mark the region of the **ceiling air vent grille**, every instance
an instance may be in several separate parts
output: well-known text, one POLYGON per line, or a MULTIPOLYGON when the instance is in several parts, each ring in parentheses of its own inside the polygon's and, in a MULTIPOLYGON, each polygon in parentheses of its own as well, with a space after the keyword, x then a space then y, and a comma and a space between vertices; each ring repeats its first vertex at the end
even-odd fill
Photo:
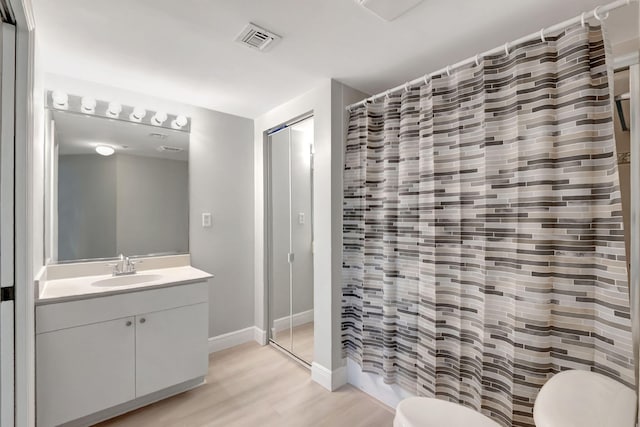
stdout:
POLYGON ((181 152, 184 150, 182 148, 170 146, 160 146, 159 148, 158 146, 158 151, 163 152, 170 152, 174 153, 181 152))
POLYGON ((236 39, 236 41, 246 46, 257 50, 264 51, 271 47, 274 43, 280 39, 281 37, 252 23, 249 23, 236 39))

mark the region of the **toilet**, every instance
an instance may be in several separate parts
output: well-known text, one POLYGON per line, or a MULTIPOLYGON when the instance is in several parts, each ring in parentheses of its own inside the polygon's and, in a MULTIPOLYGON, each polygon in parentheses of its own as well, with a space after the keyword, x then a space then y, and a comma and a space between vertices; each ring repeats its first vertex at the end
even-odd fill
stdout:
MULTIPOLYGON (((588 371, 570 370, 555 375, 540 390, 534 406, 534 420, 536 427, 635 427, 636 395, 633 390, 603 375, 588 371)), ((393 427, 501 427, 501 425, 482 414, 461 405, 433 398, 411 397, 400 402, 396 409, 393 427)))
POLYGON ((553 377, 543 386, 538 395, 534 407, 534 419, 536 427, 634 427, 636 411, 636 394, 633 390, 606 376, 591 371, 570 370, 558 374, 553 377))

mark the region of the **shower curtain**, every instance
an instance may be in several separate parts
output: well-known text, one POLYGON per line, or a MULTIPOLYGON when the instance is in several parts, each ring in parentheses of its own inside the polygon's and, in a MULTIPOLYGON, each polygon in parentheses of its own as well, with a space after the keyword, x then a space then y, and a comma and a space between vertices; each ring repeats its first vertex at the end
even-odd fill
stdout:
POLYGON ((442 398, 479 410, 505 426, 533 426, 532 409, 538 389, 555 373, 571 368, 599 372, 631 387, 635 383, 622 216, 613 131, 609 76, 602 28, 577 25, 545 39, 511 47, 509 53, 487 57, 470 66, 426 80, 420 84, 350 112, 344 172, 343 289, 342 331, 345 355, 359 363, 363 370, 381 375, 386 383, 395 383, 418 395, 442 398))

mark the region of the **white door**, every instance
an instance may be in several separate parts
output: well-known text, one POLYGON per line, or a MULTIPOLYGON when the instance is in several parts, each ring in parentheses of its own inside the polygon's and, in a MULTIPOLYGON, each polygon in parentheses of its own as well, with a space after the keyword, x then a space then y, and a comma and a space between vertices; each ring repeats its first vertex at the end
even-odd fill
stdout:
POLYGON ((15 52, 15 26, 2 22, 0 34, 0 58, 1 62, 0 67, 0 427, 8 427, 14 425, 14 238, 14 151, 15 147, 14 128, 15 52))

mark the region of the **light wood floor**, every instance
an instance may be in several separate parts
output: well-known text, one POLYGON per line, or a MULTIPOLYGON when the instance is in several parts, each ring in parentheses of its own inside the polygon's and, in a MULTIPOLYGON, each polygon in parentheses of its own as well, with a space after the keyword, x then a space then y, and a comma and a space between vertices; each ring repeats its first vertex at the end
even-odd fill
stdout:
POLYGON ((270 346, 260 346, 255 343, 250 343, 210 355, 209 370, 206 384, 198 388, 137 410, 98 425, 103 427, 112 426, 195 427, 200 426, 271 427, 388 427, 392 425, 393 411, 348 384, 332 394, 312 381, 308 370, 270 346))
POLYGON ((314 342, 314 322, 309 322, 304 324, 294 327, 292 336, 290 336, 290 329, 286 329, 278 332, 274 340, 283 347, 288 349, 297 356, 309 363, 313 362, 314 342))

